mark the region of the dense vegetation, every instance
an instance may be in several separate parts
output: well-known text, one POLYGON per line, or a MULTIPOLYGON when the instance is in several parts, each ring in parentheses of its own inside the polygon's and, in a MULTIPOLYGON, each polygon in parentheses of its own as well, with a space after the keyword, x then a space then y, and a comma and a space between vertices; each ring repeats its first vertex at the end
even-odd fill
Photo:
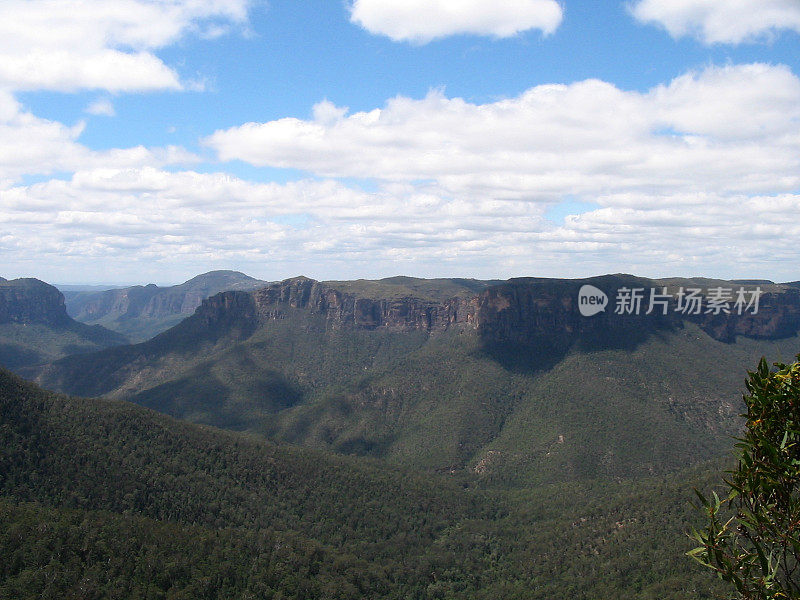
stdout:
POLYGON ((710 499, 698 492, 707 521, 702 529, 693 531, 692 537, 701 545, 689 553, 699 562, 714 571, 734 588, 738 596, 746 600, 781 600, 800 597, 800 495, 798 491, 800 479, 800 362, 777 364, 773 371, 763 358, 757 370, 750 373, 747 383, 746 408, 746 431, 737 445, 739 458, 737 467, 729 472, 725 480, 727 495, 721 498, 715 493, 710 499))
MULTIPOLYGON (((452 598, 549 600, 553 598, 678 600, 712 597, 720 582, 682 556, 692 545, 685 531, 700 518, 689 505, 692 487, 710 488, 740 427, 738 398, 745 369, 763 355, 781 358, 796 354, 799 339, 719 341, 694 322, 627 322, 620 328, 595 327, 579 335, 563 320, 560 339, 547 339, 531 314, 521 334, 509 320, 497 340, 464 323, 433 331, 341 326, 320 313, 285 302, 274 318, 257 313, 252 296, 236 291, 145 343, 68 357, 47 366, 19 370, 51 388, 114 399, 87 400, 52 394, 0 370, 0 598, 452 598)), ((401 277, 375 282, 330 282, 362 298, 468 298, 489 283, 469 280, 419 280, 401 277)), ((555 282, 560 294, 571 294, 574 282, 555 282)), ((536 297, 519 297, 521 310, 536 297)))
POLYGON ((686 500, 691 485, 707 484, 709 468, 674 477, 642 479, 633 489, 628 481, 569 483, 522 491, 502 491, 485 487, 477 477, 423 476, 360 458, 338 457, 290 447, 275 446, 252 436, 182 423, 123 402, 75 399, 47 393, 5 372, 0 376, 0 597, 29 598, 206 598, 235 597, 300 598, 553 598, 709 598, 716 583, 681 557, 689 541, 682 533, 693 514, 686 500))
POLYGON ((78 323, 55 326, 44 324, 32 324, 2 323, 0 327, 0 365, 10 369, 19 369, 57 360, 63 357, 78 354, 89 353, 111 346, 128 343, 123 337, 100 327, 93 327, 78 323))

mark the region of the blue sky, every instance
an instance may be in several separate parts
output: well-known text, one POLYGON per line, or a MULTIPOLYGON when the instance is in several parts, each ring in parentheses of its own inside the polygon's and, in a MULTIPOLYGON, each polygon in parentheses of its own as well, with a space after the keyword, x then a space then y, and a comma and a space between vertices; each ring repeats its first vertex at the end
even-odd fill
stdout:
POLYGON ((796 0, 713 1, 455 0, 265 2, 196 0, 63 0, 57 12, 46 0, 9 1, 0 18, 0 166, 0 276, 33 276, 60 283, 175 283, 212 268, 233 268, 270 280, 301 274, 326 279, 411 275, 476 277, 581 276, 623 271, 648 276, 688 275, 799 280, 796 213, 800 205, 800 6, 796 0))

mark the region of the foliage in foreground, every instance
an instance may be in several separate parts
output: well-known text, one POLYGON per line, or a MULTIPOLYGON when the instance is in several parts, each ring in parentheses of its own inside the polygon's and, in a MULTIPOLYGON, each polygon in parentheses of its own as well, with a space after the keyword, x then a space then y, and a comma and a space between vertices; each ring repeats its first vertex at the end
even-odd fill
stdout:
POLYGON ((774 372, 763 358, 756 371, 749 374, 746 397, 746 433, 737 445, 740 451, 738 466, 725 481, 729 494, 722 499, 715 493, 711 499, 698 493, 709 522, 703 530, 694 530, 692 536, 700 545, 688 554, 705 566, 715 571, 735 588, 736 597, 748 600, 780 600, 800 598, 800 361, 789 365, 777 364, 774 372))
POLYGON ((0 598, 200 598, 395 599, 548 600, 565 597, 577 600, 694 600, 713 597, 715 580, 707 574, 694 572, 681 555, 689 546, 679 535, 692 515, 685 498, 692 486, 707 482, 706 470, 666 478, 570 483, 516 491, 480 490, 472 478, 421 475, 368 460, 335 456, 272 444, 253 437, 179 422, 128 403, 77 399, 48 393, 0 370, 0 598))

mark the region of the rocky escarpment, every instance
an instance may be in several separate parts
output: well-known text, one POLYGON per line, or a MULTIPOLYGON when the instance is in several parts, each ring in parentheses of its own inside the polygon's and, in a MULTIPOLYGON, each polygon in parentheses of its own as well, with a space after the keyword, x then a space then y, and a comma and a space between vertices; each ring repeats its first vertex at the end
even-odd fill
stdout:
POLYGON ((342 292, 323 283, 300 277, 252 292, 259 315, 263 318, 281 318, 284 308, 303 308, 313 313, 323 315, 332 327, 354 326, 369 329, 384 327, 400 330, 442 330, 456 323, 473 323, 476 305, 475 299, 466 300, 459 298, 438 302, 411 297, 395 299, 376 299, 356 296, 342 292))
MULTIPOLYGON (((443 331, 454 326, 462 326, 475 330, 487 341, 495 343, 522 343, 539 342, 545 338, 567 344, 580 337, 588 339, 617 337, 627 339, 634 331, 672 326, 674 320, 656 315, 626 316, 614 315, 612 310, 591 319, 581 316, 577 309, 577 294, 582 281, 519 279, 491 287, 471 297, 455 297, 441 302, 412 297, 388 299, 377 299, 345 293, 324 283, 299 276, 246 294, 241 292, 225 292, 209 298, 196 313, 208 328, 225 320, 230 322, 232 310, 239 314, 240 321, 255 320, 262 322, 286 318, 291 311, 301 310, 323 318, 327 327, 333 329, 353 327, 367 329, 385 328, 400 331, 422 330, 428 332, 443 331)), ((602 278, 591 280, 596 283, 610 283, 602 278)), ((620 279, 616 282, 621 285, 630 280, 620 279)))
POLYGON ((686 321, 694 322, 713 338, 732 343, 738 335, 760 339, 778 339, 792 336, 800 332, 800 289, 790 285, 776 285, 766 281, 763 290, 758 281, 744 285, 732 282, 725 284, 728 300, 715 310, 710 303, 715 287, 700 288, 699 311, 681 309, 677 293, 684 288, 664 286, 663 282, 622 275, 611 275, 583 280, 515 279, 487 290, 479 298, 476 322, 483 335, 499 342, 511 340, 520 342, 554 334, 563 338, 602 342, 612 340, 623 341, 629 336, 637 336, 659 329, 679 327, 686 321), (605 291, 610 300, 606 310, 588 318, 581 315, 578 309, 578 291, 586 283, 605 291), (620 290, 643 290, 640 304, 628 311, 618 312, 616 304, 620 290), (665 296, 666 307, 656 304, 651 311, 649 299, 651 291, 665 296), (738 289, 744 290, 745 304, 736 306, 738 289), (749 304, 756 289, 761 290, 757 303, 749 304))
POLYGON ((385 328, 401 331, 423 330, 429 332, 443 331, 457 325, 474 329, 487 343, 500 343, 568 345, 578 340, 589 346, 623 346, 657 330, 679 327, 685 320, 695 322, 715 339, 734 342, 736 335, 769 339, 792 336, 800 330, 800 289, 789 286, 772 286, 761 297, 757 311, 737 311, 731 306, 728 311, 685 314, 677 310, 675 297, 671 295, 666 307, 649 310, 647 292, 635 311, 618 312, 614 301, 620 289, 660 289, 660 282, 624 275, 610 275, 582 280, 568 280, 521 278, 490 286, 476 295, 437 301, 413 297, 379 299, 347 293, 325 283, 302 277, 294 278, 250 292, 223 292, 204 301, 197 313, 208 327, 223 320, 231 322, 234 312, 240 320, 264 322, 286 318, 290 312, 300 310, 322 317, 329 328, 385 328), (579 312, 578 292, 586 283, 606 292, 609 299, 605 310, 589 318, 579 312))
POLYGON ((90 293, 76 293, 70 294, 67 305, 68 310, 76 319, 87 322, 113 318, 160 318, 176 315, 191 315, 207 296, 202 290, 182 289, 178 285, 171 288, 163 288, 151 283, 145 286, 135 286, 90 293))
POLYGON ((290 311, 299 310, 323 317, 329 328, 357 327, 366 329, 387 328, 403 331, 419 330, 443 330, 454 323, 471 322, 474 316, 474 301, 455 299, 442 302, 429 301, 416 298, 387 299, 379 300, 354 296, 333 288, 321 282, 299 276, 252 292, 223 292, 204 301, 196 314, 207 326, 231 317, 229 310, 235 310, 242 320, 254 319, 262 322, 287 318, 290 311))
POLYGON ((800 331, 800 288, 792 286, 784 286, 778 291, 767 291, 760 296, 757 313, 752 310, 744 311, 740 315, 738 310, 716 314, 706 313, 687 317, 688 319, 698 323, 703 330, 716 339, 728 342, 734 341, 737 335, 761 339, 778 339, 792 336, 800 331))
POLYGON ((0 323, 32 324, 37 323, 54 326, 61 326, 72 320, 67 315, 63 295, 54 287, 36 279, 16 279, 16 280, 0 282, 0 323))
POLYGON ((68 296, 68 310, 73 317, 82 321, 92 321, 101 319, 109 315, 137 315, 148 312, 153 312, 149 306, 154 297, 162 290, 154 284, 143 286, 135 286, 127 288, 108 290, 102 292, 82 293, 73 293, 68 296))
POLYGON ((73 354, 93 351, 112 346, 124 344, 128 341, 125 337, 99 326, 89 326, 73 320, 66 312, 63 295, 54 287, 36 279, 18 279, 0 282, 0 365, 16 371, 73 354))

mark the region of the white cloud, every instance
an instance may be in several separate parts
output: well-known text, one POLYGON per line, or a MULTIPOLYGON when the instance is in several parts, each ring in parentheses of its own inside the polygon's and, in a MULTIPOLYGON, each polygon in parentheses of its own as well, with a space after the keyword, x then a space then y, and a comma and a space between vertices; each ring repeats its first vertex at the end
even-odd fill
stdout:
POLYGON ((70 127, 58 122, 40 118, 24 110, 11 94, 0 90, 0 190, 25 175, 44 175, 60 172, 68 172, 102 166, 113 168, 123 168, 197 162, 197 158, 183 149, 175 147, 155 148, 138 147, 100 151, 94 151, 79 143, 78 139, 85 125, 80 123, 70 127))
POLYGON ((116 113, 112 102, 106 98, 99 98, 93 102, 87 107, 85 112, 97 116, 104 116, 113 117, 116 113))
POLYGON ((800 33, 800 3, 796 0, 671 0, 667 2, 660 0, 639 0, 631 9, 637 19, 646 23, 655 23, 664 27, 675 38, 692 35, 707 43, 739 43, 767 38, 780 30, 793 30, 800 33))
POLYGON ((398 182, 427 181, 448 195, 549 201, 567 194, 591 194, 632 191, 747 193, 780 193, 800 188, 800 80, 787 67, 754 64, 716 68, 687 74, 645 93, 624 91, 607 82, 589 80, 567 85, 540 85, 517 97, 480 106, 433 91, 421 101, 402 97, 391 99, 384 108, 347 115, 328 104, 316 108, 314 121, 287 118, 265 123, 252 123, 216 132, 204 140, 224 161, 238 159, 260 166, 296 168, 331 177, 369 177, 398 182))
MULTIPOLYGON (((393 98, 382 108, 351 114, 325 100, 314 108, 312 120, 287 119, 248 124, 214 133, 204 141, 224 160, 243 159, 255 165, 303 169, 315 175, 336 178, 372 176, 381 190, 371 194, 331 181, 272 187, 273 200, 255 200, 255 188, 240 187, 241 194, 218 191, 219 198, 252 198, 241 205, 301 212, 308 217, 309 228, 282 227, 282 239, 269 247, 278 265, 314 265, 318 277, 380 276, 395 273, 497 277, 517 275, 581 276, 610 270, 660 276, 672 274, 796 279, 798 221, 794 218, 800 205, 800 79, 786 66, 751 64, 709 68, 685 74, 645 92, 626 91, 599 80, 534 87, 517 97, 486 104, 475 104, 434 91, 423 99, 393 98), (564 202, 598 208, 554 223, 546 219, 549 207, 564 202)), ((229 257, 242 258, 245 245, 229 257)))
POLYGON ((510 37, 531 29, 539 29, 546 34, 554 32, 562 21, 563 15, 561 6, 554 0, 405 0, 401 2, 394 0, 355 0, 351 6, 351 20, 373 34, 385 35, 395 41, 409 41, 417 43, 426 43, 435 39, 458 34, 473 34, 504 38, 510 37))
POLYGON ((218 35, 231 24, 244 24, 250 0, 6 0, 0 4, 0 87, 16 90, 48 90, 71 91, 82 89, 103 89, 111 91, 144 91, 160 89, 181 89, 183 85, 178 74, 152 52, 173 43, 189 32, 204 36, 218 35))
POLYGON ((100 278, 99 269, 111 280, 151 279, 155 271, 173 282, 210 268, 235 267, 270 280, 302 273, 319 278, 380 277, 402 272, 414 275, 500 277, 524 275, 579 276, 614 270, 657 276, 680 274, 795 279, 800 248, 789 242, 800 237, 800 224, 794 217, 800 209, 800 194, 765 195, 633 192, 595 197, 600 209, 567 218, 562 226, 551 223, 544 217, 544 205, 518 200, 468 199, 392 185, 371 194, 333 181, 301 181, 284 184, 248 182, 222 173, 170 172, 151 167, 79 170, 69 181, 56 180, 0 191, 0 247, 6 276, 24 272, 25 265, 35 265, 29 273, 52 280, 100 278))

